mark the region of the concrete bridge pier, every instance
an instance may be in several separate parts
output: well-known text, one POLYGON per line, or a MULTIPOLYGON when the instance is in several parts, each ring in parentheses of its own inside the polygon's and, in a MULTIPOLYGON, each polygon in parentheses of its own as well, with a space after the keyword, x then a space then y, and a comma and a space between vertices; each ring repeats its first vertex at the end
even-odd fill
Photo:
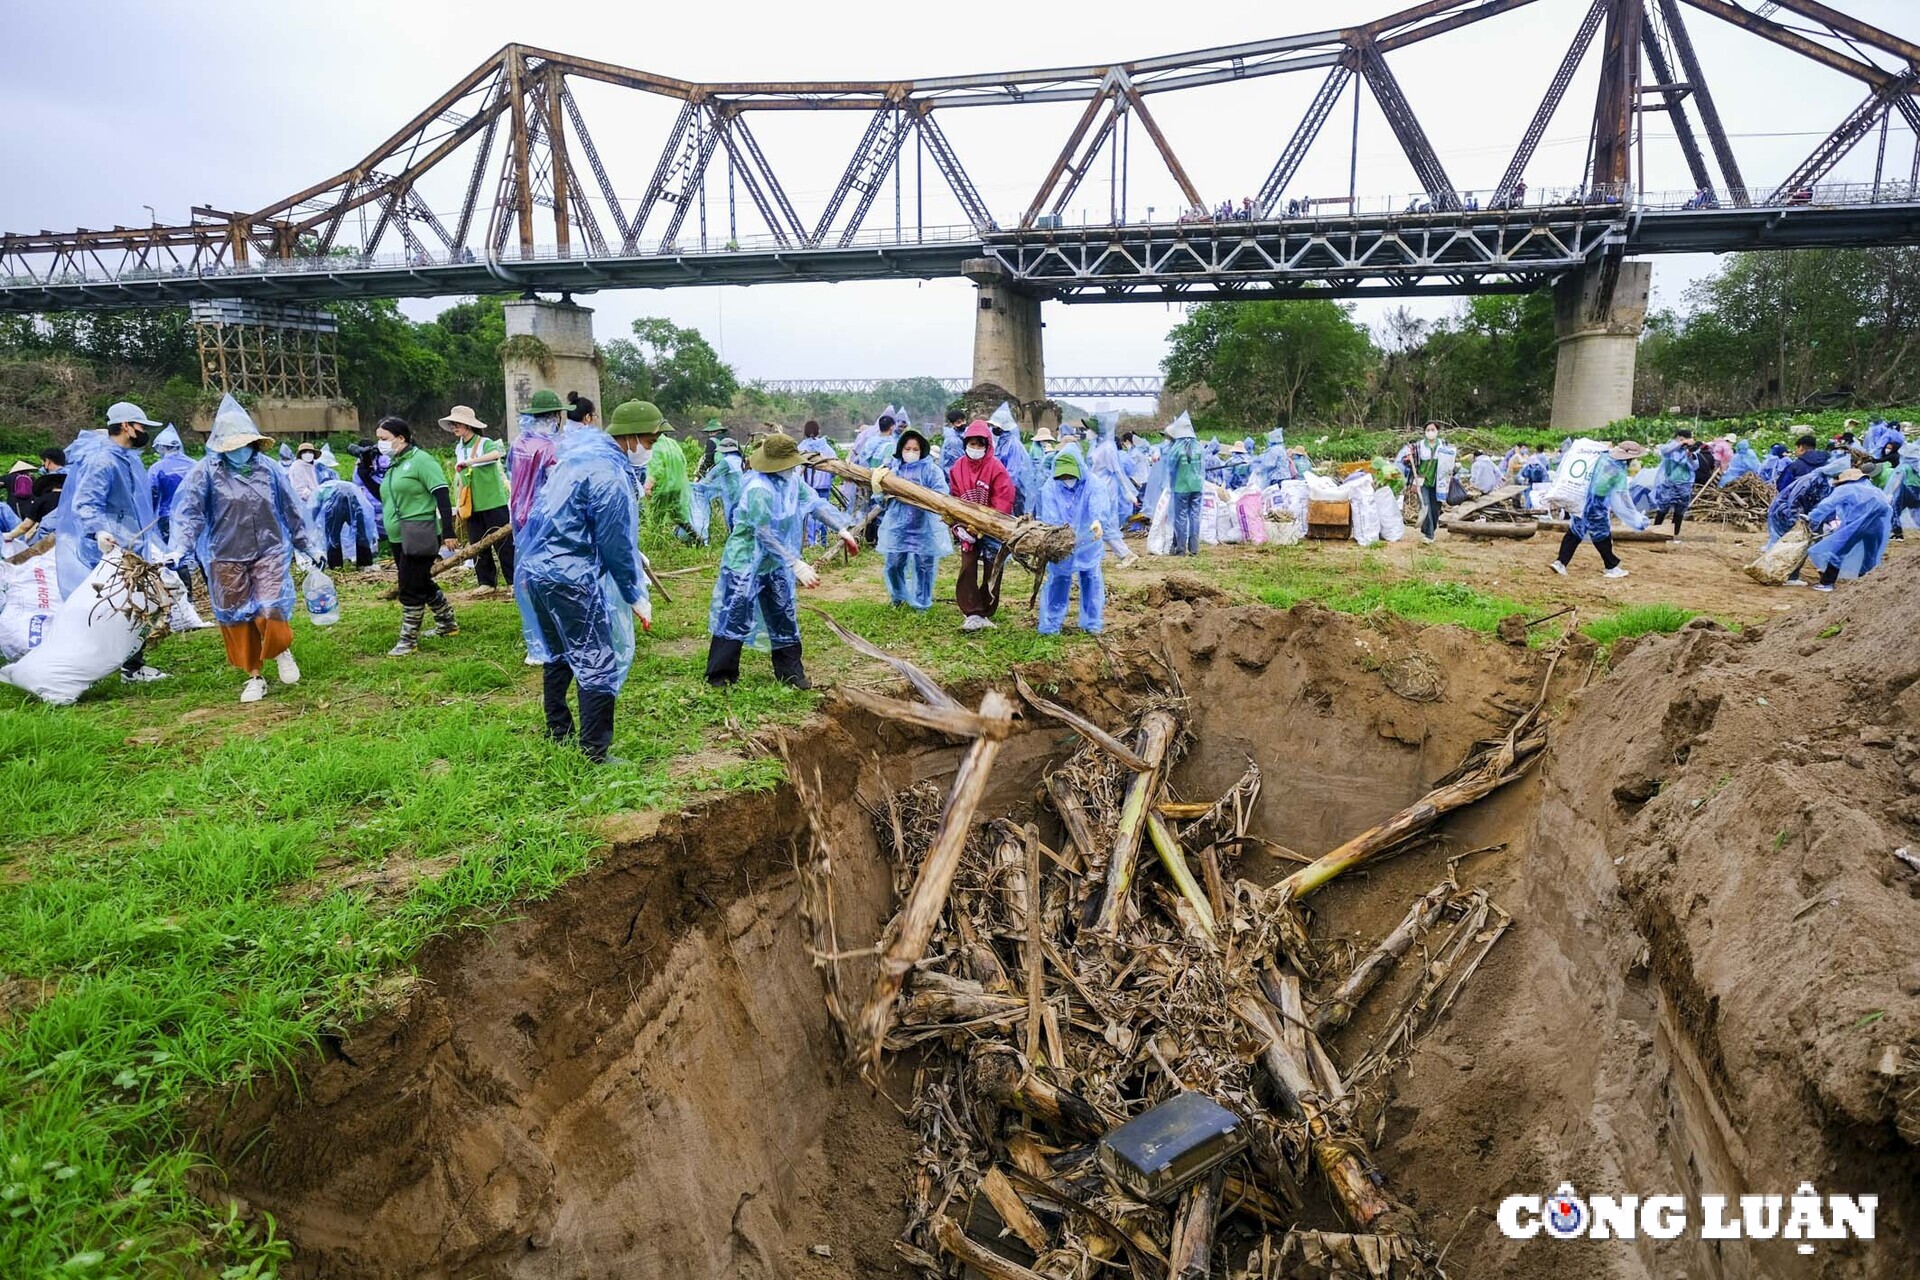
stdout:
POLYGON ((1608 258, 1560 278, 1554 285, 1557 360, 1551 419, 1553 429, 1572 434, 1594 430, 1632 414, 1637 345, 1647 313, 1652 263, 1608 258))
POLYGON ((1009 390, 1017 402, 1030 403, 1046 399, 1040 297, 1021 289, 997 261, 982 258, 964 261, 961 272, 977 286, 977 301, 973 367, 973 384, 992 383, 1009 390))
POLYGON ((600 368, 596 361, 591 309, 572 302, 527 298, 508 301, 504 306, 506 342, 502 357, 507 415, 505 434, 509 439, 517 433, 518 418, 537 389, 552 389, 564 400, 569 392, 576 392, 595 401, 603 425, 612 407, 600 403, 600 368))

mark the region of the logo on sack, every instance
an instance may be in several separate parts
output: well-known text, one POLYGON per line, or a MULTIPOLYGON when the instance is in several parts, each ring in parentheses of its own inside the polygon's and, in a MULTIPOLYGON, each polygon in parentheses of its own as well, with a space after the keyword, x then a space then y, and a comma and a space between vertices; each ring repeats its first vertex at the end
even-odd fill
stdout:
POLYGON ((1696 1205, 1679 1195, 1580 1196, 1571 1183, 1564 1182, 1549 1196, 1510 1196, 1503 1200, 1494 1218, 1503 1236, 1525 1240, 1543 1234, 1554 1239, 1673 1239, 1691 1231, 1700 1239, 1776 1239, 1799 1241, 1798 1253, 1814 1254, 1816 1240, 1873 1239, 1878 1196, 1820 1195, 1811 1183, 1802 1182, 1793 1195, 1700 1196, 1696 1205))

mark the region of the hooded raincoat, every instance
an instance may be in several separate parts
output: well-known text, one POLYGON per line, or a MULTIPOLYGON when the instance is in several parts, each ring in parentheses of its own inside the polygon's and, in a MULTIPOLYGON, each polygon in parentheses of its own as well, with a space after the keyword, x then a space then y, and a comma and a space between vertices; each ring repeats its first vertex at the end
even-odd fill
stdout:
POLYGON ((168 425, 156 438, 155 447, 159 456, 148 472, 151 503, 164 531, 170 515, 173 495, 182 478, 193 468, 194 462, 184 454, 180 437, 175 427, 168 425))
POLYGON ((1818 537, 1808 550, 1808 562, 1823 571, 1837 566, 1840 578, 1861 578, 1881 562, 1892 527, 1893 506, 1881 492, 1862 479, 1847 483, 1835 485, 1828 497, 1811 511, 1807 519, 1817 535, 1832 522, 1839 521, 1834 531, 1818 537))
POLYGON ((1657 479, 1652 491, 1653 509, 1661 511, 1685 510, 1691 505, 1696 479, 1696 469, 1693 457, 1684 443, 1672 442, 1659 447, 1660 464, 1657 479))
POLYGON ((68 477, 48 526, 57 538, 54 550, 57 579, 63 598, 72 594, 102 559, 95 535, 106 531, 120 547, 152 560, 160 557, 162 544, 157 532, 149 479, 138 450, 124 448, 111 442, 102 431, 83 432, 66 450, 68 477))
POLYGON ((1742 475, 1749 474, 1759 475, 1761 471, 1761 461, 1754 451, 1750 442, 1742 440, 1735 447, 1731 458, 1717 482, 1722 487, 1726 487, 1742 475))
POLYGON ((731 527, 732 514, 745 479, 741 456, 737 451, 716 451, 714 463, 701 478, 691 485, 690 523, 698 540, 704 543, 709 540, 712 518, 712 504, 717 501, 721 507, 720 526, 722 534, 731 527))
POLYGON ((1570 531, 1578 538, 1597 542, 1611 537, 1611 513, 1614 494, 1625 485, 1627 478, 1625 466, 1618 460, 1602 453, 1592 468, 1588 490, 1580 513, 1570 521, 1570 531))
POLYGON ((373 502, 359 486, 337 479, 322 481, 309 508, 309 519, 316 539, 325 550, 338 553, 343 557, 349 549, 349 537, 361 542, 371 550, 377 549, 381 535, 378 512, 373 502))
POLYGON ((557 456, 558 441, 553 433, 543 428, 541 418, 523 414, 519 421, 519 429, 508 451, 509 516, 516 535, 524 528, 557 456))
MULTIPOLYGON (((896 498, 884 498, 876 548, 884 557, 886 579, 891 601, 923 610, 931 607, 939 560, 955 550, 946 523, 933 513, 896 498)), ((889 465, 893 476, 943 494, 949 493, 947 477, 938 460, 924 455, 913 462, 897 461, 889 465)))
POLYGON ((556 460, 516 539, 519 551, 513 588, 529 653, 566 661, 582 691, 617 695, 627 675, 634 651, 633 606, 649 599, 638 550, 638 510, 623 450, 601 429, 576 424, 559 443, 556 460))
POLYGON ((1130 554, 1124 542, 1124 530, 1135 509, 1137 493, 1121 462, 1117 448, 1111 440, 1104 439, 1092 446, 1088 479, 1094 489, 1105 545, 1123 560, 1130 554))
POLYGON ((651 489, 647 501, 647 524, 669 532, 677 526, 691 526, 692 497, 687 474, 685 456, 677 440, 664 434, 656 441, 647 465, 647 476, 651 489))
POLYGON ((780 473, 751 472, 746 478, 731 531, 725 544, 710 606, 709 627, 712 637, 746 643, 765 637, 776 650, 800 644, 796 604, 796 581, 792 566, 801 560, 804 523, 811 517, 839 530, 849 527, 847 517, 801 480, 799 467, 780 473))
POLYGON ((1795 479, 1782 488, 1768 508, 1768 548, 1790 531, 1798 520, 1805 517, 1832 492, 1832 478, 1844 469, 1844 461, 1834 460, 1825 467, 1795 479))
POLYGON ((291 621, 297 601, 292 570, 295 547, 317 560, 321 550, 284 470, 265 452, 245 448, 228 453, 209 453, 181 483, 175 495, 170 542, 175 553, 190 554, 206 569, 216 622, 235 626, 262 617, 291 621))
POLYGON ((1104 581, 1101 564, 1105 551, 1105 521, 1100 506, 1101 490, 1078 475, 1055 475, 1041 489, 1037 517, 1042 523, 1070 526, 1076 533, 1075 551, 1068 559, 1049 563, 1040 594, 1037 631, 1041 634, 1058 634, 1062 629, 1075 579, 1079 580, 1081 596, 1079 622, 1081 629, 1094 634, 1103 630, 1104 608, 1104 581))

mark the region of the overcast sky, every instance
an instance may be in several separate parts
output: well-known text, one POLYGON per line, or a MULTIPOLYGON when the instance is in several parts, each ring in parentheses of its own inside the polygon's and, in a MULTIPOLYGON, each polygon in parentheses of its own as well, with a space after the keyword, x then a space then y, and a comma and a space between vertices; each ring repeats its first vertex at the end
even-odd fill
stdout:
MULTIPOLYGON (((516 41, 691 80, 892 79, 1124 60, 1367 20, 1390 10, 1392 0, 1321 0, 1313 5, 1076 3, 988 0, 947 7, 858 0, 823 6, 748 2, 663 5, 571 0, 441 3, 346 0, 302 6, 203 0, 193 5, 25 0, 10 7, 0 112, 11 124, 0 140, 0 230, 143 224, 150 204, 162 222, 185 221, 189 205, 255 210, 349 166, 503 44, 516 41)), ((587 298, 603 341, 645 314, 699 326, 745 377, 965 375, 971 371, 972 286, 941 281, 607 292, 587 298)), ((1457 187, 1484 193, 1495 184, 1589 0, 1539 0, 1532 5, 1396 53, 1389 59, 1457 187)), ((1771 189, 1865 94, 1860 84, 1689 9, 1687 19, 1750 186, 1771 189)), ((1154 113, 1208 201, 1255 194, 1324 73, 1306 72, 1149 98, 1154 113)), ((948 110, 940 118, 1001 223, 1018 219, 1081 106, 948 110)), ((1059 375, 1156 372, 1176 310, 1160 304, 1062 306, 1047 304, 1046 367, 1059 375)), ((859 136, 863 113, 756 115, 753 125, 803 220, 812 223, 859 136)), ((678 103, 603 86, 582 87, 578 100, 620 196, 630 207, 644 188, 678 103)), ((1598 55, 1597 42, 1526 176, 1535 190, 1580 182, 1598 55)), ((1363 199, 1404 199, 1417 185, 1369 94, 1360 109, 1357 186, 1363 199)), ((1289 194, 1346 194, 1352 96, 1337 109, 1289 194)), ((1139 130, 1133 135, 1127 189, 1131 215, 1168 217, 1179 193, 1139 130)), ((1663 116, 1649 124, 1648 190, 1691 187, 1663 116)), ((1843 0, 1846 11, 1910 38, 1920 38, 1920 7, 1911 0, 1843 0)), ((1672 305, 1713 260, 1677 257, 1656 262, 1655 306, 1672 305)), ((1104 159, 1077 194, 1068 216, 1103 220, 1111 193, 1104 159)), ((925 222, 962 221, 928 163, 925 222)), ((437 209, 457 206, 467 164, 422 189, 437 209)), ((1900 126, 1888 141, 1888 173, 1906 177, 1914 138, 1900 126)), ((1869 137, 1834 176, 1870 179, 1878 139, 1869 137)), ((724 241, 725 181, 715 160, 709 235, 724 241)), ((891 187, 865 225, 893 227, 891 187)), ((915 197, 910 168, 903 187, 904 220, 911 230, 915 197)), ((410 314, 428 316, 445 303, 407 303, 410 314)), ((738 235, 762 230, 743 215, 738 235)))

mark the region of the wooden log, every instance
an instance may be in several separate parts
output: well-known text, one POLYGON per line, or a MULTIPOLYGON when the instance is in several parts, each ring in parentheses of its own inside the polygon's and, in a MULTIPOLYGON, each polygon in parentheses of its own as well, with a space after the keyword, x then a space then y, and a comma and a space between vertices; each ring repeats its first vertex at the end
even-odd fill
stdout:
POLYGON ((1005 1258, 968 1238, 958 1223, 943 1213, 934 1217, 933 1228, 935 1239, 942 1251, 975 1270, 988 1280, 1049 1280, 1041 1274, 1005 1258))
POLYGON ((1022 698, 1042 714, 1069 726, 1089 741, 1104 750, 1126 768, 1138 772, 1147 771, 1151 766, 1135 752, 1087 719, 1038 695, 1017 672, 1015 678, 1016 688, 1022 698))
POLYGON ((1110 937, 1116 935, 1122 921, 1137 854, 1153 794, 1158 791, 1163 763, 1178 730, 1178 722, 1170 712, 1155 709, 1143 718, 1138 736, 1139 754, 1152 768, 1135 774, 1128 789, 1115 839, 1107 864, 1104 894, 1094 930, 1110 937))
POLYGON ((1098 876, 1103 871, 1105 858, 1093 835, 1091 820, 1079 795, 1057 779, 1056 775, 1050 774, 1043 779, 1043 786, 1072 843, 1079 852, 1085 874, 1098 876))
POLYGON ((1005 1226, 1024 1243, 1037 1254, 1045 1252, 1050 1243, 1044 1229, 1001 1169, 997 1166, 988 1169, 982 1180, 980 1188, 1005 1226))
MULTIPOLYGON (((885 664, 902 676, 931 706, 944 709, 961 709, 961 704, 925 672, 907 660, 896 657, 843 626, 829 614, 813 606, 808 606, 809 611, 818 616, 841 641, 862 655, 885 664)), ((997 703, 1006 709, 1001 715, 1011 715, 1014 707, 1002 696, 996 694, 997 703)))
POLYGON ((1408 951, 1418 936, 1432 928, 1458 888, 1451 879, 1444 881, 1415 902, 1400 923, 1370 952, 1358 963, 1336 991, 1317 1010, 1314 1019, 1314 1032, 1324 1036, 1346 1025, 1360 1002, 1408 951))
POLYGON ((1018 1058, 1011 1052, 988 1052, 977 1053, 969 1067, 969 1081, 975 1093, 1000 1105, 1039 1120, 1064 1135, 1098 1139, 1107 1127, 1099 1112, 1085 1099, 1030 1072, 1024 1071, 1018 1058))
POLYGON ((955 737, 972 738, 990 737, 1002 740, 1011 733, 1011 722, 985 717, 962 707, 939 708, 920 703, 884 697, 848 685, 838 685, 835 690, 838 696, 855 706, 877 716, 932 729, 955 737))
POLYGON ((1169 1280, 1206 1280, 1211 1273, 1210 1262, 1225 1173, 1224 1169, 1215 1169, 1208 1177, 1202 1178, 1184 1191, 1175 1216, 1169 1251, 1169 1280))
POLYGON ((6 558, 6 563, 11 566, 21 565, 52 550, 58 535, 48 534, 22 551, 6 558))
POLYGON ((1025 831, 1027 887, 1026 920, 1028 931, 1025 956, 1027 1009, 1025 1055, 1030 1062, 1040 1062, 1040 1041, 1043 1008, 1044 920, 1040 842, 1036 832, 1030 827, 1025 831))
MULTIPOLYGON (((991 538, 1017 553, 1032 555, 1045 562, 1067 559, 1073 552, 1077 537, 1071 528, 1018 518, 903 480, 889 470, 881 481, 877 492, 936 514, 949 523, 965 527, 978 536, 991 538)), ((808 465, 870 489, 874 488, 873 473, 867 467, 837 459, 817 459, 808 465)))
POLYGON ((1389 1196, 1362 1143, 1355 1140, 1326 1105, 1315 1082, 1309 1063, 1295 1056, 1288 1048, 1288 1038, 1270 1004, 1262 997, 1247 991, 1234 999, 1235 1012, 1266 1043, 1260 1059, 1274 1081, 1295 1102, 1306 1122, 1310 1150, 1343 1213, 1359 1230, 1412 1235, 1415 1223, 1412 1212, 1389 1196))
POLYGON ((917 985, 900 1000, 897 1023, 905 1027, 923 1027, 990 1019, 1014 1020, 1025 1010, 1026 1000, 1016 996, 991 993, 983 989, 929 988, 917 985))
POLYGON ((456 547, 439 558, 430 567, 430 575, 436 577, 450 571, 483 550, 487 550, 512 535, 512 527, 511 523, 497 527, 478 539, 456 547))
POLYGON ((1449 518, 1441 522, 1441 527, 1456 535, 1487 539, 1526 539, 1535 536, 1541 526, 1538 521, 1462 521, 1449 518))
POLYGON ((1454 508, 1450 519, 1464 521, 1476 513, 1522 497, 1526 486, 1516 485, 1503 485, 1492 490, 1478 498, 1454 508))
MULTIPOLYGON (((895 1001, 908 974, 923 956, 942 913, 972 824, 973 814, 983 796, 1001 744, 996 738, 976 738, 959 765, 938 833, 923 862, 914 885, 900 913, 890 925, 879 960, 879 971, 872 993, 858 1020, 856 1054, 876 1063, 893 1017, 895 1001)), ((1008 720, 1014 710, 1010 701, 996 690, 989 690, 980 704, 981 716, 1008 720)))
MULTIPOLYGON (((1672 533, 1651 528, 1636 530, 1616 525, 1612 530, 1611 539, 1617 543, 1622 542, 1664 544, 1672 540, 1672 533)), ((1570 521, 1555 518, 1540 518, 1537 523, 1543 531, 1562 533, 1570 529, 1570 521)))
POLYGON ((1207 942, 1218 943, 1217 921, 1207 894, 1193 874, 1177 841, 1158 814, 1150 812, 1146 816, 1146 829, 1163 865, 1180 893, 1192 908, 1207 942))

